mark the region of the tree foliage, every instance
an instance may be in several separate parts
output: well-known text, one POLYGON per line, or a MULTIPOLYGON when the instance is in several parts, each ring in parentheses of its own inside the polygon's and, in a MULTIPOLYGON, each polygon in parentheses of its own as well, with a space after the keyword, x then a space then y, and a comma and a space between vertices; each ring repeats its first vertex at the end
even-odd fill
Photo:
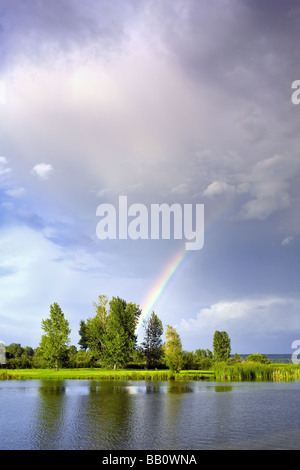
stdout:
POLYGON ((246 361, 249 362, 263 363, 266 364, 271 363, 271 362, 266 356, 259 353, 255 353, 257 354, 252 354, 246 357, 246 361))
POLYGON ((146 360, 146 368, 152 368, 157 367, 160 363, 161 359, 163 355, 163 343, 162 339, 163 331, 163 325, 161 321, 153 311, 151 315, 145 326, 145 336, 143 344, 144 348, 146 360))
POLYGON ((231 350, 231 342, 227 332, 223 331, 215 331, 213 339, 213 356, 214 360, 219 361, 226 361, 229 357, 231 350))
POLYGON ((135 331, 141 311, 137 305, 133 303, 128 303, 119 297, 113 297, 109 303, 106 296, 100 295, 98 299, 98 303, 94 303, 95 311, 95 317, 88 318, 86 322, 81 319, 79 332, 81 349, 88 349, 94 360, 98 360, 103 364, 111 366, 117 366, 126 364, 131 358, 136 341, 136 336, 135 331))
POLYGON ((42 328, 45 332, 41 339, 40 346, 42 356, 49 366, 56 367, 57 370, 63 363, 67 357, 69 341, 69 336, 71 332, 69 326, 69 322, 65 319, 64 314, 58 304, 56 303, 50 306, 50 316, 46 320, 42 320, 42 328))
POLYGON ((183 353, 181 340, 179 335, 174 327, 167 325, 166 328, 166 342, 164 346, 164 350, 166 362, 167 366, 172 370, 178 372, 182 369, 183 365, 183 353))
MULTIPOLYGON (((166 326, 166 341, 164 345, 162 338, 164 330, 162 322, 153 311, 147 323, 144 324, 145 330, 144 341, 138 347, 136 329, 141 313, 139 306, 131 302, 127 302, 119 297, 114 297, 109 301, 105 295, 99 295, 97 302, 93 303, 95 311, 94 316, 80 321, 78 333, 80 338, 78 342, 80 350, 73 346, 69 346, 69 336, 71 331, 60 307, 56 302, 50 306, 50 317, 41 321, 44 332, 41 338, 40 345, 34 350, 30 346, 23 347, 18 343, 13 343, 5 347, 5 363, 0 364, 0 368, 16 368, 75 367, 127 367, 150 368, 167 367, 174 371, 179 371, 183 369, 207 370, 211 368, 214 361, 243 361, 237 354, 234 359, 229 359, 231 349, 229 335, 224 331, 216 331, 213 340, 213 352, 207 349, 197 349, 193 351, 183 351, 179 334, 174 327, 166 326)), ((264 362, 269 361, 266 357, 259 354, 248 356, 247 361, 264 362)))
POLYGON ((103 356, 105 339, 106 329, 106 324, 108 312, 108 301, 107 297, 103 295, 99 295, 98 299, 98 303, 94 302, 93 304, 95 309, 95 316, 91 318, 88 318, 86 322, 83 320, 80 321, 80 326, 79 333, 80 337, 79 344, 81 348, 85 350, 89 349, 91 355, 94 359, 98 359, 103 356))
POLYGON ((126 364, 131 358, 136 342, 137 337, 135 331, 141 311, 137 305, 133 303, 128 303, 124 300, 118 297, 113 297, 109 304, 110 308, 106 324, 106 334, 104 338, 105 351, 104 353, 107 364, 117 366, 126 364))
POLYGON ((83 320, 81 320, 80 323, 80 327, 78 332, 80 337, 80 339, 78 343, 80 346, 80 348, 86 351, 87 350, 89 346, 89 342, 88 329, 86 322, 83 320))

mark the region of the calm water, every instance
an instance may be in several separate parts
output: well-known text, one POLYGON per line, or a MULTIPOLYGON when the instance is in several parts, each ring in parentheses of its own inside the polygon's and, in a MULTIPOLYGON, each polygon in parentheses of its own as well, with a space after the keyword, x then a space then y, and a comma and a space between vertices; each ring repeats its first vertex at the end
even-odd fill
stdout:
POLYGON ((0 449, 73 449, 180 450, 223 449, 300 449, 300 382, 278 383, 265 382, 237 383, 194 382, 182 383, 156 382, 123 382, 74 380, 66 381, 0 381, 0 449))

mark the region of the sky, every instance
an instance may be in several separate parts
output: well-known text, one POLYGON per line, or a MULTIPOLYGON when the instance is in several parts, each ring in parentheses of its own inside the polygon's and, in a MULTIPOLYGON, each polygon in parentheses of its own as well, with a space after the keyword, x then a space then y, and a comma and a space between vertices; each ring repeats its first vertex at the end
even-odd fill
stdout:
MULTIPOLYGON (((211 349, 215 330, 228 332, 233 353, 293 353, 292 343, 300 338, 300 220, 299 215, 300 193, 300 106, 292 101, 292 83, 300 78, 300 0, 125 0, 29 0, 0 0, 0 339, 7 345, 13 342, 37 348, 42 334, 41 321, 49 316, 50 305, 57 301, 70 324, 72 344, 78 346, 79 322, 95 315, 94 305, 99 295, 118 296, 141 307, 145 320, 153 309, 164 324, 177 328, 184 350, 211 349), (143 204, 149 212, 153 204, 204 206, 204 244, 200 250, 186 250, 184 237, 127 239, 100 239, 97 235, 98 207, 109 203, 118 213, 120 196, 127 196, 128 206, 143 204)), ((144 340, 141 328, 138 340, 144 340)))

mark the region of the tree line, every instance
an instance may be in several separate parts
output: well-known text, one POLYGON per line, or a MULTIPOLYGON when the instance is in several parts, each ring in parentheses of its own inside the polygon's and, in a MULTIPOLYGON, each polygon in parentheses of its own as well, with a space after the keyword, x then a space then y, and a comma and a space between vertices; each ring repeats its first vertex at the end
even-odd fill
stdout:
POLYGON ((183 369, 206 370, 211 368, 214 362, 233 360, 240 361, 240 357, 236 353, 234 359, 230 358, 231 348, 231 341, 226 331, 215 331, 212 345, 214 350, 204 349, 198 349, 194 351, 187 351, 183 349, 180 337, 175 328, 169 325, 164 329, 162 322, 153 311, 147 322, 144 322, 144 340, 139 346, 137 342, 136 328, 142 311, 135 303, 127 302, 119 297, 114 297, 109 301, 105 295, 100 295, 97 302, 93 303, 95 311, 93 316, 80 321, 78 333, 80 338, 78 342, 79 348, 70 344, 70 338, 71 330, 68 321, 58 303, 53 303, 50 307, 50 313, 48 318, 42 320, 41 325, 43 332, 39 345, 36 349, 27 346, 23 348, 20 344, 14 343, 6 346, 6 361, 2 367, 11 368, 52 368, 69 367, 73 368, 84 367, 125 368, 167 368, 177 372, 183 369), (162 340, 165 332, 165 341, 162 340))

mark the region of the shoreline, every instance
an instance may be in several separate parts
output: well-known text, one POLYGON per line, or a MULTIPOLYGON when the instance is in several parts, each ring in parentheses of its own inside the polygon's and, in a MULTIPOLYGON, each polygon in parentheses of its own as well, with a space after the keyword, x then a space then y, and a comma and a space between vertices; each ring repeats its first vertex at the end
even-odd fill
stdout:
POLYGON ((176 380, 174 381, 203 380, 234 381, 244 381, 267 380, 272 381, 285 380, 287 381, 300 379, 300 364, 273 364, 239 363, 235 364, 217 363, 212 370, 182 370, 178 373, 168 370, 139 370, 121 369, 117 370, 93 368, 80 368, 76 369, 62 368, 57 371, 53 369, 0 369, 0 380, 136 380, 163 381, 176 380))

